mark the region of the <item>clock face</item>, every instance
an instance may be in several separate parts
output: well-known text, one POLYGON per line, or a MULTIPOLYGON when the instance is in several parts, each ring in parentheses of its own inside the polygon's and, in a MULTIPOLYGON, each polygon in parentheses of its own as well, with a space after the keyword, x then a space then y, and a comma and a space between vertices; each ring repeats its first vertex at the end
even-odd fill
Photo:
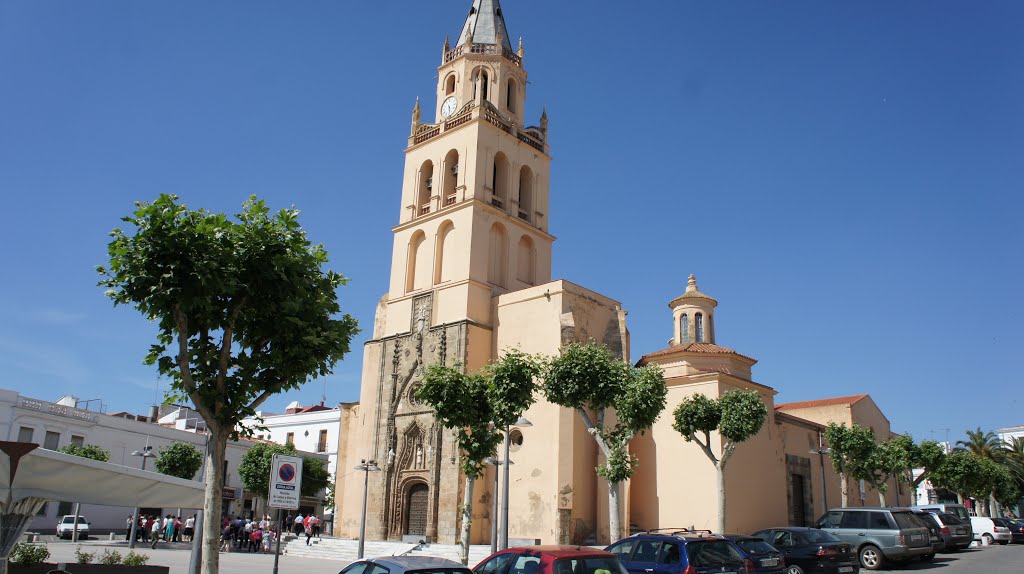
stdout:
POLYGON ((443 117, 447 118, 451 116, 456 110, 457 106, 457 99, 453 96, 449 96, 442 104, 441 109, 441 113, 443 117))

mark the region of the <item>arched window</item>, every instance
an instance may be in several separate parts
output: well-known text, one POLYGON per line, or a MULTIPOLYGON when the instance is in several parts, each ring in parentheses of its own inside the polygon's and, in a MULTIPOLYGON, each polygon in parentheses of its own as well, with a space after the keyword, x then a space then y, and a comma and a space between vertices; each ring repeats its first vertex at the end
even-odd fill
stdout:
POLYGON ((695 313, 695 342, 704 342, 704 332, 703 315, 700 313, 695 313))
POLYGON ((451 221, 445 221, 439 228, 436 241, 434 273, 434 283, 438 284, 442 282, 451 280, 453 277, 453 252, 455 240, 454 227, 451 221))
POLYGON ((690 342, 689 327, 689 315, 683 314, 680 318, 680 340, 681 344, 685 344, 690 342))
POLYGON ((494 223, 490 229, 489 240, 489 254, 488 281, 495 285, 503 287, 507 284, 505 281, 507 265, 507 233, 504 227, 500 224, 494 223))
POLYGON ((516 272, 518 281, 532 285, 535 285, 535 251, 532 239, 528 236, 524 235, 519 240, 517 252, 517 263, 516 272))
POLYGON ((495 156, 492 174, 492 186, 494 197, 491 202, 495 207, 505 209, 505 203, 508 197, 509 162, 505 155, 500 152, 495 156))
POLYGON ((431 209, 431 203, 430 199, 433 194, 433 163, 427 159, 421 166, 419 173, 418 189, 415 207, 415 216, 428 214, 431 209))
POLYGON ((532 221, 533 207, 533 175, 532 171, 529 167, 524 165, 520 170, 519 187, 519 217, 527 221, 532 221))
POLYGON ((455 89, 456 81, 455 74, 451 74, 446 78, 445 87, 445 94, 450 95, 454 93, 455 89))
POLYGON ((459 171, 459 154, 455 149, 449 151, 445 158, 444 163, 443 184, 441 192, 441 201, 442 206, 446 206, 453 205, 456 201, 456 190, 459 171))
POLYGON ((410 240, 408 251, 406 287, 406 293, 429 286, 428 280, 430 259, 427 255, 426 250, 426 237, 423 231, 417 231, 410 240))
POLYGON ((481 70, 479 77, 479 83, 482 96, 482 100, 489 101, 489 75, 485 70, 481 70))
POLYGON ((516 112, 516 85, 514 80, 510 78, 507 82, 506 87, 506 107, 509 112, 516 112))

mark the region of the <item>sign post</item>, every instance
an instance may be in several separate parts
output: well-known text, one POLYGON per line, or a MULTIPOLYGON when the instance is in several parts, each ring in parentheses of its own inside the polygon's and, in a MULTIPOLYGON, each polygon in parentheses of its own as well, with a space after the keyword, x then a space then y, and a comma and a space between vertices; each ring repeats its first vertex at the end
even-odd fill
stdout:
POLYGON ((272 460, 269 492, 268 497, 268 508, 278 508, 278 529, 273 570, 274 574, 278 573, 280 550, 280 542, 284 532, 284 526, 281 522, 281 509, 288 509, 298 510, 300 501, 302 469, 303 461, 301 457, 274 454, 272 460))

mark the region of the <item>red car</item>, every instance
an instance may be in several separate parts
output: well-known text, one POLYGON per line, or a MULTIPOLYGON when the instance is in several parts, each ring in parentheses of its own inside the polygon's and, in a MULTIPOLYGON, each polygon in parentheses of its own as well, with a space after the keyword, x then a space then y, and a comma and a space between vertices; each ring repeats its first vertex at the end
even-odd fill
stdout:
POLYGON ((480 562, 473 570, 475 574, 628 574, 616 556, 606 551, 584 546, 568 546, 548 545, 514 548, 510 548, 492 555, 480 562))

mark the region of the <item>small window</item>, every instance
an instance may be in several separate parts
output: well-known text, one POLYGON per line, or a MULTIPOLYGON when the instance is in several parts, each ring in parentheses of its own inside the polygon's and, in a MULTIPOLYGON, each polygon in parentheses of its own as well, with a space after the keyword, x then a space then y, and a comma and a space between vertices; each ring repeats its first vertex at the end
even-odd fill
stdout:
POLYGON ((509 574, 536 574, 539 572, 540 558, 536 556, 530 556, 518 555, 514 563, 509 570, 509 574))
POLYGON ((44 449, 53 450, 57 450, 59 443, 60 433, 52 431, 46 431, 43 447, 44 449))
POLYGON ((689 327, 689 315, 683 314, 680 318, 680 342, 684 344, 690 342, 689 327))
POLYGON ((870 512, 870 519, 869 528, 874 529, 881 529, 885 530, 891 528, 885 512, 870 512))
POLYGON ((34 430, 30 427, 25 427, 23 426, 19 428, 18 441, 19 442, 29 443, 32 442, 34 430))
POLYGON ((445 87, 445 94, 450 95, 454 93, 456 80, 454 74, 452 74, 447 77, 445 87))
POLYGON ((361 561, 352 564, 343 569, 339 574, 363 574, 367 567, 368 563, 361 561))
POLYGON ((326 452, 327 448, 328 431, 325 429, 319 431, 319 437, 318 441, 317 452, 326 452))
POLYGON ((659 557, 658 563, 663 564, 678 564, 680 561, 680 552, 677 543, 667 542, 662 545, 659 557))
POLYGON ((711 566, 721 567, 727 565, 743 566, 743 558, 733 544, 726 540, 691 541, 686 547, 690 565, 696 568, 711 566))
POLYGON ((840 527, 844 529, 866 529, 869 523, 868 518, 868 512, 849 511, 844 513, 844 515, 840 527))
POLYGON ((661 544, 660 541, 650 540, 640 540, 637 544, 634 552, 632 562, 656 562, 657 560, 661 544))
POLYGON ((476 574, 494 574, 503 569, 507 563, 514 555, 512 554, 501 554, 489 560, 476 571, 476 574))
POLYGON ((793 546, 793 540, 792 533, 785 531, 780 531, 775 533, 772 544, 778 547, 789 547, 793 546))
POLYGON ((289 444, 294 445, 294 432, 290 432, 286 434, 286 444, 289 444))
POLYGON ((843 518, 843 512, 839 511, 833 511, 827 513, 818 523, 818 528, 839 528, 843 518))
POLYGON ((608 549, 609 552, 617 556, 620 561, 628 561, 635 541, 628 539, 620 542, 608 549))
POLYGON ((71 440, 72 444, 80 447, 84 446, 84 436, 72 435, 71 440))
POLYGON ((487 72, 481 72, 480 79, 482 98, 484 100, 489 100, 489 78, 487 72))
POLYGON ((509 112, 516 112, 515 99, 515 82, 510 78, 507 83, 506 90, 506 106, 509 112))
POLYGON ((703 315, 700 313, 695 313, 695 341, 699 343, 704 341, 704 332, 703 315))

